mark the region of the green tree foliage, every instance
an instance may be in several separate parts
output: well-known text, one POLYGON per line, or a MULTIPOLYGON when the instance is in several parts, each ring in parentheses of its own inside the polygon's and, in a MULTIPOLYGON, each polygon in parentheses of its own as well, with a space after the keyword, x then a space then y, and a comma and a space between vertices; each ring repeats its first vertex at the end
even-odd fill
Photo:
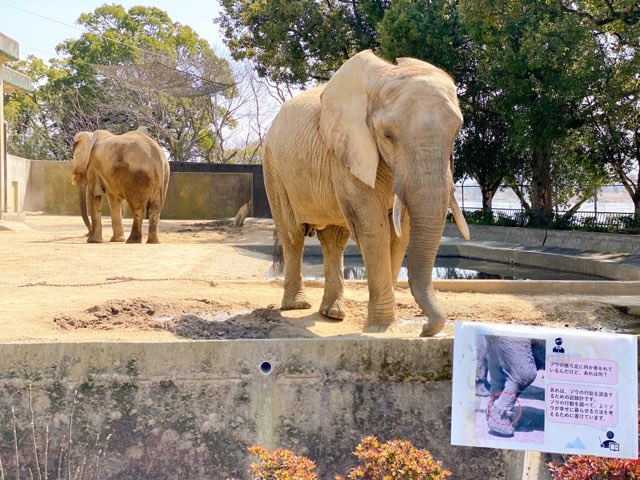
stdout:
MULTIPOLYGON (((103 6, 90 13, 82 14, 77 23, 87 30, 78 38, 64 41, 56 48, 65 60, 53 62, 47 71, 43 62, 34 58, 17 67, 31 76, 38 87, 33 95, 16 95, 9 103, 14 105, 8 118, 12 124, 17 120, 10 144, 12 151, 29 156, 35 155, 59 159, 69 158, 73 135, 79 131, 103 128, 117 134, 143 126, 169 151, 171 160, 212 159, 219 140, 208 129, 212 115, 220 116, 224 107, 211 100, 215 92, 214 86, 227 85, 221 98, 233 97, 236 93, 229 63, 215 55, 210 46, 189 27, 172 21, 164 11, 154 7, 135 6, 128 10, 116 4, 103 6), (24 127, 30 109, 37 111, 29 129, 24 127)), ((225 126, 233 128, 233 118, 225 117, 228 122, 225 126)))
POLYGON ((588 108, 584 100, 596 88, 599 76, 599 66, 603 61, 601 52, 590 30, 583 27, 578 17, 563 14, 555 1, 500 1, 468 0, 463 7, 463 17, 471 38, 480 47, 475 50, 479 64, 480 76, 495 90, 497 97, 494 104, 508 127, 508 132, 515 149, 523 161, 519 168, 511 174, 527 180, 530 185, 528 192, 532 209, 543 214, 551 214, 558 198, 580 197, 593 193, 592 178, 600 178, 601 167, 587 163, 588 156, 573 157, 580 160, 579 167, 588 172, 592 170, 594 174, 583 176, 588 180, 586 184, 570 185, 571 195, 561 190, 562 184, 557 181, 565 177, 568 163, 572 156, 568 149, 572 143, 567 142, 572 130, 582 128, 587 120, 588 108))
POLYGON ((53 63, 49 65, 37 57, 29 56, 26 60, 13 63, 12 68, 30 77, 37 88, 31 93, 23 93, 6 96, 4 105, 5 117, 8 123, 8 145, 10 153, 27 158, 39 159, 58 158, 68 158, 68 145, 64 137, 60 135, 60 119, 64 118, 65 104, 54 85, 67 75, 66 71, 53 63))
POLYGON ((389 61, 405 55, 429 61, 447 70, 457 81, 465 120, 457 151, 457 177, 470 176, 480 183, 485 209, 489 209, 493 195, 506 182, 519 185, 515 190, 525 207, 538 211, 542 220, 559 206, 574 211, 615 171, 633 198, 638 191, 637 171, 638 69, 639 7, 633 0, 582 1, 532 0, 396 0, 392 2, 348 1, 264 1, 224 0, 221 21, 227 42, 235 58, 251 58, 257 62, 260 74, 281 82, 304 84, 311 80, 325 80, 348 57, 361 48, 372 48, 389 61))
POLYGON ((390 1, 386 0, 272 0, 264 1, 242 0, 221 0, 223 10, 218 22, 222 28, 225 40, 236 60, 251 59, 262 76, 267 76, 277 82, 292 85, 304 85, 311 81, 326 81, 343 62, 355 53, 366 48, 375 48, 377 44, 377 25, 390 1))
POLYGON ((506 124, 494 106, 497 95, 479 75, 475 49, 461 21, 459 3, 448 0, 398 0, 391 5, 380 24, 380 53, 390 60, 404 56, 418 58, 439 66, 449 72, 458 84, 465 124, 458 140, 456 171, 456 178, 469 176, 478 182, 482 193, 483 209, 487 213, 491 208, 491 202, 506 175, 512 168, 511 163, 515 161, 514 153, 510 147, 506 124))
POLYGON ((589 153, 605 163, 623 185, 633 202, 636 221, 640 220, 640 122, 640 5, 636 0, 559 2, 564 13, 580 18, 583 26, 591 31, 599 44, 603 61, 599 68, 599 77, 597 87, 587 99, 590 106, 590 119, 586 126, 586 134, 590 141, 584 144, 589 153))

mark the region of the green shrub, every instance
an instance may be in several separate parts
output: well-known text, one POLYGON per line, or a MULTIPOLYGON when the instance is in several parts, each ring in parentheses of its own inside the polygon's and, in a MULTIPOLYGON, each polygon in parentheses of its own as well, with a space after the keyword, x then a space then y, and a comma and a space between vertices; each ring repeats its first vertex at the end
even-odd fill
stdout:
MULTIPOLYGON (((393 440, 381 444, 375 436, 370 436, 363 439, 353 454, 364 463, 351 470, 348 475, 348 480, 394 480, 439 480, 451 476, 451 473, 443 468, 440 462, 435 461, 427 450, 418 449, 410 442, 406 440, 393 440)), ((344 477, 336 477, 336 480, 344 480, 344 477)))

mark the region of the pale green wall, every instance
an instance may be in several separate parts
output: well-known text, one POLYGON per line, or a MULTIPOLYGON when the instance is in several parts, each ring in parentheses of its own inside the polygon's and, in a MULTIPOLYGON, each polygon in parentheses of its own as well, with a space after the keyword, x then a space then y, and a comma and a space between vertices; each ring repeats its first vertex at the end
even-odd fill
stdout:
MULTIPOLYGON (((216 219, 233 217, 241 206, 252 199, 252 175, 248 173, 179 173, 171 173, 168 195, 161 217, 167 219, 216 219)), ((54 215, 80 215, 76 187, 71 184, 72 169, 71 162, 39 160, 31 160, 27 176, 23 181, 26 185, 23 207, 23 211, 36 211, 54 215)), ((108 215, 108 203, 105 198, 103 205, 103 213, 108 215)))

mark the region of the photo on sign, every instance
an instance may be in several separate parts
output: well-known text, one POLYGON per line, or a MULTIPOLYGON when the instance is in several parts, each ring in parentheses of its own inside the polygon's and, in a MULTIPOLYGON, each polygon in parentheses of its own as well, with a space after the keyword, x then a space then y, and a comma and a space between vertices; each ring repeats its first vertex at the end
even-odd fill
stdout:
POLYGON ((545 395, 544 376, 546 352, 546 340, 535 338, 476 334, 475 435, 478 440, 497 440, 504 439, 514 442, 545 443, 545 395))

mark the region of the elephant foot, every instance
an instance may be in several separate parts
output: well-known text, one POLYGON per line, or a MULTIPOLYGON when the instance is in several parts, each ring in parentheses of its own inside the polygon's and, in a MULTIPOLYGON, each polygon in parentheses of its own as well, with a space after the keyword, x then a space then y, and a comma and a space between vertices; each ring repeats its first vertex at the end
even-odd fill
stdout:
POLYGON ((147 244, 159 244, 160 242, 158 237, 156 236, 149 236, 147 240, 147 244))
POLYGON ((484 380, 476 380, 475 392, 476 396, 486 397, 490 396, 490 392, 487 387, 488 383, 484 380))
POLYGON ((103 238, 101 237, 89 236, 87 240, 87 243, 103 243, 103 238))
POLYGON ((125 239, 123 235, 113 235, 110 240, 110 242, 125 242, 125 239))
POLYGON ((391 324, 389 323, 370 323, 366 324, 363 330, 364 333, 384 333, 389 328, 391 324))
POLYGON ((282 301, 281 308, 283 310, 290 310, 307 309, 311 308, 311 303, 307 299, 305 293, 299 293, 290 299, 285 297, 282 301))
POLYGON ((512 437, 515 431, 514 424, 514 420, 515 414, 513 410, 505 408, 501 409, 493 403, 488 404, 486 416, 487 418, 487 426, 490 434, 503 437, 512 437))
POLYGON ((129 236, 129 237, 126 241, 126 243, 131 244, 135 243, 140 244, 142 243, 142 237, 134 236, 129 236))
POLYGON ((342 320, 346 317, 346 312, 344 306, 344 302, 341 300, 337 300, 333 302, 327 302, 323 301, 320 307, 319 312, 323 315, 329 318, 338 320, 342 320))
POLYGON ((388 322, 374 322, 368 321, 362 330, 365 333, 382 333, 386 332, 393 322, 394 321, 388 322))

